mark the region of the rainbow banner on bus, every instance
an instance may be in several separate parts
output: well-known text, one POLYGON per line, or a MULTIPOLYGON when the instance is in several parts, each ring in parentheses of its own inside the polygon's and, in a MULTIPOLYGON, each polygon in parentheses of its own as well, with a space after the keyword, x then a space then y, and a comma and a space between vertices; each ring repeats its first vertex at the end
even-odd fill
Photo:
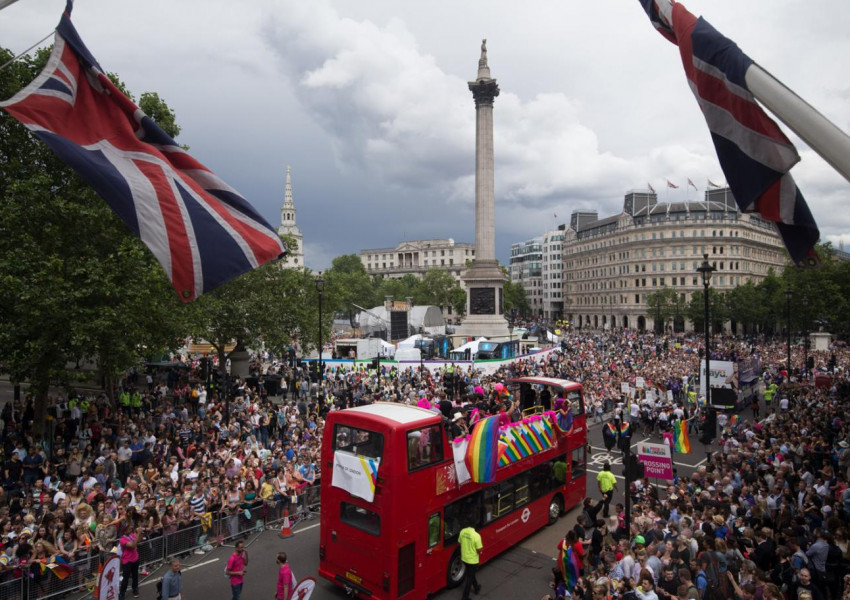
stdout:
POLYGON ((466 457, 466 462, 472 481, 476 483, 489 483, 495 481, 499 450, 499 419, 495 415, 483 419, 476 423, 470 436, 466 457))
POLYGON ((498 467, 503 467, 538 453, 543 452, 551 448, 555 442, 555 431, 552 426, 553 412, 545 415, 533 415, 524 419, 520 422, 514 423, 500 428, 499 446, 504 446, 504 452, 499 455, 498 467))

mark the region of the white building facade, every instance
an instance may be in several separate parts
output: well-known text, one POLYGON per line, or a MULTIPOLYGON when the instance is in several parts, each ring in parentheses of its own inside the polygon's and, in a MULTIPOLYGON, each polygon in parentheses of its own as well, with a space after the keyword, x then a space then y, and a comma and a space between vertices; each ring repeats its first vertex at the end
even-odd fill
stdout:
MULTIPOLYGON (((655 325, 651 310, 647 310, 647 296, 666 287, 676 290, 682 307, 689 303, 693 292, 703 290, 703 283, 697 270, 705 253, 715 269, 710 287, 722 292, 751 281, 756 284, 765 278, 772 268, 777 274, 783 270, 787 261, 784 246, 773 224, 755 215, 740 213, 729 188, 707 189, 703 201, 683 203, 659 203, 653 191, 635 190, 626 193, 623 212, 600 220, 595 211, 575 211, 564 233, 563 248, 563 316, 575 326, 582 328, 619 328, 652 329, 655 325)), ((692 323, 685 322, 683 328, 692 329, 692 323)))
POLYGON ((392 278, 400 278, 408 274, 421 278, 430 269, 438 268, 447 271, 460 281, 460 274, 466 267, 466 263, 475 257, 474 244, 455 242, 453 239, 432 239, 400 242, 395 248, 381 248, 361 250, 359 254, 368 274, 392 278))
POLYGON ((510 281, 515 284, 521 284, 525 290, 528 302, 534 315, 543 314, 543 236, 539 236, 511 246, 511 252, 509 269, 510 281))

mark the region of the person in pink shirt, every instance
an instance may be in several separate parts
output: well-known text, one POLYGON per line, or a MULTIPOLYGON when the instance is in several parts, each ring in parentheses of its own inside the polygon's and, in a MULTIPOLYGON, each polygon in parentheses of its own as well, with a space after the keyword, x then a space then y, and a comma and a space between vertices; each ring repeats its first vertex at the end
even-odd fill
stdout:
POLYGON ((232 600, 240 600, 242 591, 248 558, 243 541, 238 541, 233 554, 229 558, 226 569, 226 575, 229 577, 232 591, 232 600))
POLYGON ((119 600, 124 600, 128 584, 132 577, 132 591, 134 599, 139 597, 139 586, 138 582, 139 572, 139 558, 138 545, 142 540, 142 529, 140 528, 133 532, 129 532, 120 538, 119 544, 121 549, 122 578, 120 586, 119 596, 119 600))
POLYGON ((297 583, 294 575, 290 567, 287 562, 287 556, 285 552, 280 552, 277 556, 277 562, 279 566, 279 573, 278 571, 276 600, 288 600, 297 583))

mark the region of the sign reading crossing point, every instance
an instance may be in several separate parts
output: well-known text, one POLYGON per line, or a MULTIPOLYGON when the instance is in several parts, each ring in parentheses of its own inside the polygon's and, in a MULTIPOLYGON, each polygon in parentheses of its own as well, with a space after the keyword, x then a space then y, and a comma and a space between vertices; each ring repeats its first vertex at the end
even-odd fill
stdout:
POLYGON ((662 444, 643 442, 637 443, 637 453, 638 459, 644 466, 645 476, 647 477, 672 481, 673 479, 673 469, 670 445, 666 444, 662 444))

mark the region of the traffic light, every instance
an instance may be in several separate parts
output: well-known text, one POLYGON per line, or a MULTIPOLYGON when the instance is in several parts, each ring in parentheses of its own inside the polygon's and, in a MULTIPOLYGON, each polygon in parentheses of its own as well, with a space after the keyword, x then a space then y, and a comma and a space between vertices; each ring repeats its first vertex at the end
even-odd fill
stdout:
POLYGON ((629 481, 634 481, 638 479, 643 479, 645 472, 643 463, 639 461, 637 456, 633 454, 630 454, 623 468, 623 476, 629 481))

